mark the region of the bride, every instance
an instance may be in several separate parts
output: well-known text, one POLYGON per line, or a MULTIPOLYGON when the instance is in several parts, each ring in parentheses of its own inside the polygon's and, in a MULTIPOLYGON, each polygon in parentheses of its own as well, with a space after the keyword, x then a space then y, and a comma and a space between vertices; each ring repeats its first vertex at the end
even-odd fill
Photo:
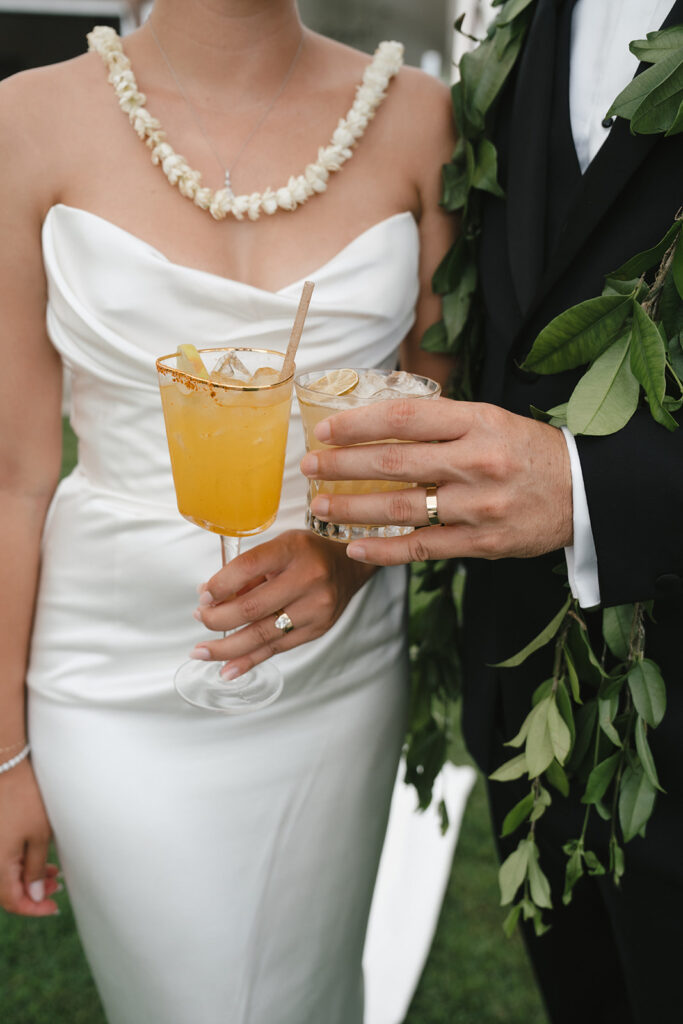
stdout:
POLYGON ((428 283, 454 229, 438 205, 439 169, 452 147, 448 91, 416 70, 402 68, 398 44, 383 44, 373 59, 305 29, 293 0, 157 0, 149 21, 122 44, 110 29, 93 33, 90 53, 70 62, 20 74, 0 84, 0 336, 5 370, 0 382, 3 615, 0 634, 5 671, 0 694, 0 906, 13 913, 39 917, 55 913, 56 868, 47 861, 53 831, 83 943, 111 1024, 361 1024, 361 952, 406 716, 405 578, 403 568, 376 570, 347 560, 344 548, 303 531, 302 430, 294 412, 279 520, 234 563, 250 591, 233 602, 231 626, 242 627, 219 651, 238 671, 276 652, 286 681, 282 697, 265 711, 234 719, 188 707, 172 690, 173 668, 209 639, 206 602, 193 618, 193 588, 216 573, 217 539, 182 520, 176 509, 154 367, 155 358, 188 341, 203 347, 243 343, 284 349, 304 277, 317 284, 297 362, 299 370, 396 364, 444 380, 449 365, 419 349, 421 333, 441 315, 428 283), (59 487, 62 365, 72 372, 72 422, 79 441, 79 466, 59 487), (285 635, 274 624, 278 607, 286 607, 295 628, 285 635))

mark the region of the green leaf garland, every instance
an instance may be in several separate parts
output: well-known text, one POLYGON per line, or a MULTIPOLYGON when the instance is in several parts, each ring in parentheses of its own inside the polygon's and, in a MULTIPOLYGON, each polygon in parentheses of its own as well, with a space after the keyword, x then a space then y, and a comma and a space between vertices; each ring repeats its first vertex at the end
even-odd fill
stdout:
MULTIPOLYGON (((503 836, 527 830, 500 868, 501 905, 511 907, 502 928, 510 936, 521 919, 531 923, 538 936, 547 929, 542 915, 552 907, 552 894, 542 868, 534 832, 551 802, 550 786, 559 800, 577 788, 586 809, 581 833, 562 846, 568 860, 562 902, 568 903, 583 874, 610 874, 617 886, 626 871, 624 844, 643 834, 661 788, 648 733, 660 724, 666 709, 666 686, 657 665, 645 656, 645 605, 635 604, 602 610, 603 651, 593 651, 585 618, 577 603, 569 598, 545 629, 521 651, 497 667, 515 667, 544 645, 554 644, 554 675, 537 688, 530 711, 518 733, 507 744, 518 751, 489 776, 493 782, 505 783, 527 777, 531 788, 503 819, 503 836), (607 864, 586 847, 587 826, 594 811, 611 823, 607 864)), ((541 331, 521 366, 545 375, 587 366, 568 400, 547 411, 532 409, 532 415, 580 434, 606 435, 622 428, 641 405, 668 431, 678 428, 672 414, 683 402, 683 241, 680 211, 661 241, 606 275, 603 294, 564 311, 541 331)), ((427 350, 458 353, 458 373, 453 383, 453 398, 472 399, 482 355, 482 312, 477 267, 481 197, 487 192, 503 199, 491 129, 498 97, 520 53, 533 12, 533 0, 493 0, 498 12, 483 41, 460 61, 460 81, 452 87, 452 102, 459 138, 451 162, 444 167, 442 205, 461 216, 462 234, 434 274, 433 289, 443 297, 443 319, 428 330, 422 343, 427 350)), ((413 581, 413 712, 406 745, 408 779, 416 785, 421 807, 429 805, 435 777, 447 755, 461 680, 456 638, 462 625, 463 568, 456 562, 442 561, 421 565, 413 581)), ((683 26, 678 25, 629 44, 634 55, 651 66, 635 78, 615 100, 608 114, 629 120, 632 133, 671 135, 683 131, 683 26)))

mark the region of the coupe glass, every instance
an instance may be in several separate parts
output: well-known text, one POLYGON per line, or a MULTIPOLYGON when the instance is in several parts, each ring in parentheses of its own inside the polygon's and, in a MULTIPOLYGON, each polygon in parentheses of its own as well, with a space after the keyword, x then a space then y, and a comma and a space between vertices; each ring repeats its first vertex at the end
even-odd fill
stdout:
MULTIPOLYGON (((199 350, 209 375, 231 351, 252 375, 263 368, 260 380, 207 380, 178 368, 179 353, 160 357, 156 362, 176 496, 180 513, 193 524, 220 535, 223 566, 240 553, 240 538, 260 533, 273 523, 279 506, 294 375, 272 383, 274 375, 264 372, 266 367, 282 372, 284 354, 264 349, 229 347, 199 350)), ((200 708, 232 714, 242 714, 264 708, 278 698, 283 686, 281 671, 269 660, 229 683, 220 676, 221 663, 190 660, 178 669, 173 680, 177 691, 188 703, 200 708)))

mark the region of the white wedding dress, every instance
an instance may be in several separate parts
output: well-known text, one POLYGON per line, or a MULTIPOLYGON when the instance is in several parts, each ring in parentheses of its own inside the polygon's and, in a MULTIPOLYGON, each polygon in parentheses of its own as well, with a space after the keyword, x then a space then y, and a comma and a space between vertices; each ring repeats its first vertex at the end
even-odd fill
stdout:
MULTIPOLYGON (((176 509, 154 361, 186 341, 202 347, 247 344, 284 350, 303 282, 299 281, 273 293, 172 263, 152 246, 94 214, 61 205, 51 208, 44 223, 43 250, 49 288, 48 331, 72 378, 72 422, 79 441, 79 466, 59 486, 47 517, 28 683, 33 762, 51 820, 80 934, 111 1024, 361 1024, 364 1015, 361 952, 406 719, 407 685, 404 567, 380 570, 357 595, 328 634, 277 658, 286 682, 279 701, 255 714, 234 718, 189 707, 173 692, 173 672, 207 630, 192 618, 197 586, 220 566, 218 538, 183 521, 176 509)), ((412 215, 403 212, 373 225, 310 276, 317 285, 297 361, 300 372, 343 365, 391 367, 413 320, 417 290, 418 234, 412 215)), ((300 419, 294 402, 280 512, 272 529, 248 542, 258 544, 280 530, 302 528, 306 485, 297 467, 305 449, 300 419)))

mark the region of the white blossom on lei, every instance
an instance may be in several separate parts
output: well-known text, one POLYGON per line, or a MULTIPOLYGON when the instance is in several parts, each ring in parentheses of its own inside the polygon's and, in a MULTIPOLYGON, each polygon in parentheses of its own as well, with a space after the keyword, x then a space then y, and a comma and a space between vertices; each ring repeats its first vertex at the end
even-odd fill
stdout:
POLYGON ((99 54, 107 67, 109 81, 115 90, 120 107, 128 116, 133 129, 151 150, 153 163, 161 167, 171 185, 176 186, 182 195, 220 221, 230 215, 241 221, 245 216, 256 221, 262 214, 271 215, 280 210, 293 211, 313 196, 326 190, 330 174, 338 171, 353 154, 353 149, 362 136, 385 96, 389 83, 402 67, 404 47, 400 43, 387 41, 380 43, 357 88, 354 102, 346 116, 340 119, 328 146, 319 148, 316 161, 307 165, 302 174, 290 177, 286 185, 278 188, 236 196, 224 188, 215 191, 203 185, 201 173, 191 168, 184 157, 176 152, 169 143, 161 123, 146 110, 146 96, 138 90, 137 81, 120 39, 113 28, 98 25, 88 36, 89 49, 99 54))

